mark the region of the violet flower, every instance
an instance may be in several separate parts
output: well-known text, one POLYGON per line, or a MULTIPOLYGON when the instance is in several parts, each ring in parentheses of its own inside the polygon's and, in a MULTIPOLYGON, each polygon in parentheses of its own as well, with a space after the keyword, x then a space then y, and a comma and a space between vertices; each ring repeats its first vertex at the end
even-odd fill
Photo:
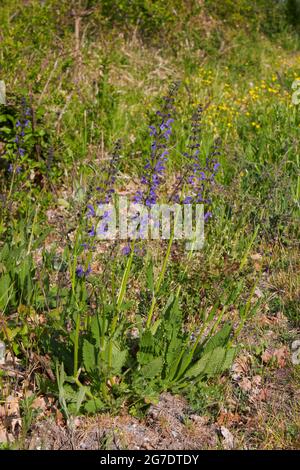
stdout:
MULTIPOLYGON (((211 204, 211 199, 210 194, 215 181, 215 177, 218 171, 220 164, 216 157, 220 154, 219 148, 220 144, 219 138, 215 142, 209 156, 203 162, 201 156, 201 128, 202 122, 203 108, 200 104, 192 117, 191 130, 191 134, 189 138, 188 151, 183 154, 188 159, 183 173, 177 177, 177 181, 173 192, 170 199, 178 203, 189 204, 198 203, 202 203, 207 206, 211 204), (188 195, 184 195, 187 191, 188 195)), ((209 209, 204 215, 205 222, 213 215, 209 209)))
POLYGON ((172 131, 172 125, 174 120, 171 116, 172 112, 174 115, 174 99, 179 87, 180 83, 176 81, 170 88, 168 95, 164 97, 164 105, 161 111, 157 111, 156 115, 159 117, 159 122, 155 125, 153 124, 149 126, 150 135, 153 139, 151 144, 150 153, 150 157, 146 160, 146 164, 144 166, 144 172, 141 178, 141 183, 145 188, 136 192, 133 200, 137 203, 143 203, 148 206, 152 206, 157 202, 158 194, 158 190, 163 178, 166 168, 166 164, 169 151, 167 147, 167 142, 169 141, 172 131))

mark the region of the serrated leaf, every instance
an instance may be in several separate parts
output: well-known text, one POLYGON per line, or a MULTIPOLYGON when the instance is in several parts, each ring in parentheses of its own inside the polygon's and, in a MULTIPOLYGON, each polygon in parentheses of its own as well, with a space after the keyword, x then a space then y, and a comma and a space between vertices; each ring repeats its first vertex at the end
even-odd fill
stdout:
POLYGON ((215 376, 223 371, 223 366, 226 356, 226 349, 224 348, 218 347, 212 351, 206 354, 210 354, 210 358, 208 362, 207 363, 204 373, 209 377, 215 376))
POLYGON ((214 375, 215 371, 221 368, 223 362, 225 357, 226 351, 224 348, 216 348, 216 349, 205 354, 193 365, 185 372, 184 377, 187 378, 194 378, 200 375, 205 375, 210 376, 214 375))
POLYGON ((141 351, 150 352, 152 352, 154 349, 154 338, 150 330, 148 328, 141 337, 139 345, 141 351))
POLYGON ((143 366, 140 371, 143 377, 149 379, 153 378, 157 376, 162 373, 161 372, 163 367, 163 358, 161 357, 157 357, 151 361, 146 365, 143 366))
POLYGON ((181 360, 182 356, 184 352, 184 343, 183 338, 176 336, 175 332, 168 346, 166 357, 167 368, 166 369, 166 379, 173 380, 181 360))
POLYGON ((224 362, 223 361, 222 371, 226 371, 227 370, 231 367, 235 357, 236 352, 236 348, 233 347, 233 348, 228 349, 226 352, 226 354, 224 362))
POLYGON ((86 402, 84 406, 85 409, 88 413, 93 414, 104 409, 105 407, 104 403, 98 398, 94 398, 96 399, 91 399, 86 402))
POLYGON ((83 363, 86 371, 89 372, 95 370, 96 366, 96 349, 94 345, 85 339, 84 338, 82 353, 83 359, 83 363))
POLYGON ((30 272, 30 260, 27 256, 26 258, 24 258, 19 268, 19 277, 21 290, 23 291, 25 287, 25 283, 28 275, 30 272))
POLYGON ((229 339, 232 330, 232 326, 230 323, 226 323, 221 330, 216 333, 213 337, 208 340, 204 347, 204 354, 217 348, 218 347, 224 347, 227 343, 229 339))
POLYGON ((201 357, 195 364, 188 369, 184 376, 186 378, 193 378, 204 375, 208 377, 212 377, 223 372, 231 366, 234 357, 235 349, 233 348, 226 350, 226 348, 219 347, 208 352, 201 357))
POLYGON ((194 354, 192 350, 188 350, 188 349, 181 355, 182 357, 179 369, 176 375, 176 379, 179 379, 184 373, 188 367, 189 367, 193 360, 194 354))
POLYGON ((154 359, 154 355, 151 353, 150 353, 139 351, 137 354, 137 359, 140 365, 145 365, 147 364, 154 359))
POLYGON ((100 348, 100 339, 101 333, 100 328, 99 319, 97 315, 96 315, 92 317, 91 320, 90 326, 92 335, 95 341, 97 347, 100 348))
POLYGON ((113 343, 112 352, 112 372, 115 374, 120 374, 123 367, 126 361, 127 357, 127 350, 120 350, 119 347, 114 344, 113 343))

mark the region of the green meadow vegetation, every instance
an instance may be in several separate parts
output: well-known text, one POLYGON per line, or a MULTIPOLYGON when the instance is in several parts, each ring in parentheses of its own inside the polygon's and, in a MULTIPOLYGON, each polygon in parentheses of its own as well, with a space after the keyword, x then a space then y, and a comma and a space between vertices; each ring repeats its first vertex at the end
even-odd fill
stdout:
MULTIPOLYGON (((300 323, 299 238, 300 157, 299 150, 300 119, 298 97, 300 86, 300 3, 296 0, 223 0, 117 0, 0 0, 0 343, 4 352, 0 354, 0 448, 26 448, 37 422, 59 418, 62 427, 71 425, 76 417, 125 414, 142 422, 164 393, 184 399, 191 411, 220 426, 226 426, 235 437, 235 448, 300 448, 299 396, 300 360, 297 355, 300 323), (97 215, 97 203, 118 202, 119 194, 151 206, 155 202, 203 202, 205 215, 205 243, 200 251, 185 251, 185 242, 172 237, 168 240, 100 240, 93 235, 101 222, 97 215)), ((215 448, 225 446, 221 438, 215 448)))

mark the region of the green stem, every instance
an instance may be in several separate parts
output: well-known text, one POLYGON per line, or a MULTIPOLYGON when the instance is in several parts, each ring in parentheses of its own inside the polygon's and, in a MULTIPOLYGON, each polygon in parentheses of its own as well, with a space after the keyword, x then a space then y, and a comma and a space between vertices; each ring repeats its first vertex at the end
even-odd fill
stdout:
POLYGON ((169 259, 172 245, 174 237, 174 233, 173 231, 170 237, 167 249, 160 275, 157 282, 155 286, 154 293, 147 320, 146 327, 149 328, 151 324, 155 306, 156 304, 157 299, 157 295, 160 289, 165 274, 169 259))
MULTIPOLYGON (((85 387, 85 392, 88 397, 94 400, 97 398, 85 387)), ((84 385, 82 385, 78 378, 79 377, 74 377, 74 380, 77 386, 80 387, 84 387, 84 385)))
POLYGON ((75 330, 74 347, 74 377, 77 376, 78 366, 78 360, 79 342, 80 324, 80 314, 79 312, 77 313, 75 330))
POLYGON ((239 267, 239 271, 243 268, 247 261, 248 255, 253 244, 257 236, 260 226, 261 225, 257 225, 256 229, 255 230, 245 251, 245 253, 242 259, 239 267))
POLYGON ((27 252, 27 256, 30 253, 33 240, 34 233, 34 229, 36 222, 39 209, 39 203, 36 207, 33 220, 31 232, 29 242, 27 252))
POLYGON ((125 270, 123 274, 123 276, 120 289, 118 294, 116 306, 116 309, 118 312, 123 301, 126 291, 126 289, 130 272, 132 264, 134 253, 135 240, 134 239, 131 245, 131 252, 129 258, 128 258, 125 270))

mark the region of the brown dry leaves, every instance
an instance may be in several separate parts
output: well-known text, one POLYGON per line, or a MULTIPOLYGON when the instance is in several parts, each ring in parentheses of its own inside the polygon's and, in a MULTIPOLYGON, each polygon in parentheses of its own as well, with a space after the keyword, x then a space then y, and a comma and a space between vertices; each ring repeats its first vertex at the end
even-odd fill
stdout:
POLYGON ((261 358, 264 364, 269 364, 275 361, 276 365, 280 368, 282 368, 286 366, 288 359, 290 355, 289 349, 285 346, 283 346, 274 350, 270 349, 266 349, 262 355, 261 358))

